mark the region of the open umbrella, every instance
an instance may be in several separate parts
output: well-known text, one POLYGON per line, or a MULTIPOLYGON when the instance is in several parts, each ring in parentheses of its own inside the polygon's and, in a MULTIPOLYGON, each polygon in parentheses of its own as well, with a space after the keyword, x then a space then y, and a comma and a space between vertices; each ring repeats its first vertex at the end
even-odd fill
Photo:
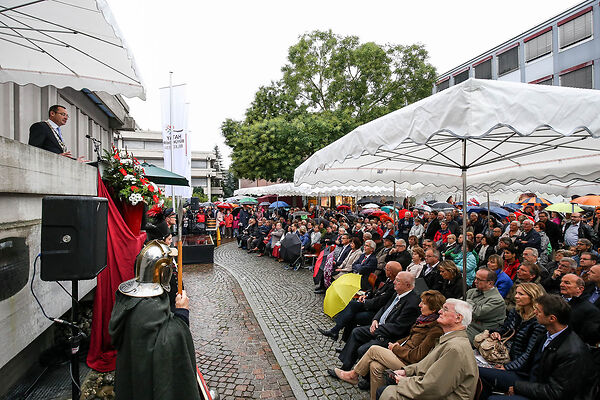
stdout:
POLYGON ((361 284, 361 275, 352 273, 348 273, 333 281, 331 285, 326 292, 323 304, 324 313, 329 316, 333 317, 346 307, 356 293, 360 290, 361 284))
POLYGON ((397 216, 398 214, 398 209, 390 206, 385 206, 380 209, 388 214, 392 214, 392 212, 395 212, 397 216))
POLYGON ((452 210, 456 208, 455 206, 449 203, 445 202, 438 202, 431 205, 431 208, 435 210, 452 210))
POLYGON ((416 205, 414 208, 420 211, 424 211, 431 212, 432 210, 432 209, 429 205, 423 204, 418 204, 420 205, 416 205))
POLYGON ((582 205, 595 206, 600 206, 600 196, 594 195, 590 195, 588 196, 582 196, 575 199, 570 202, 575 203, 582 205))
POLYGON ((228 203, 223 202, 221 203, 216 205, 217 207, 218 208, 223 209, 227 209, 231 210, 233 207, 232 205, 228 203))
POLYGON ((377 204, 373 203, 370 203, 365 205, 361 208, 366 209, 377 209, 381 207, 377 204))
POLYGON ((583 209, 574 203, 555 203, 545 208, 545 211, 552 211, 561 213, 565 213, 580 212, 584 211, 583 209))
POLYGON ((292 215, 294 218, 297 217, 307 216, 311 214, 310 213, 305 211, 297 211, 292 214, 292 215))
POLYGON ((537 197, 529 197, 515 203, 518 205, 521 205, 522 207, 529 206, 545 207, 550 205, 553 204, 549 201, 543 198, 537 197))
POLYGON ((345 219, 352 223, 354 223, 357 219, 358 217, 354 214, 350 213, 346 214, 343 214, 340 213, 335 215, 335 217, 339 220, 345 219))
POLYGON ((521 206, 514 203, 507 203, 502 206, 502 208, 509 210, 510 212, 517 211, 521 209, 521 206))
POLYGON ((270 210, 271 209, 280 208, 289 208, 290 206, 290 205, 283 201, 277 201, 269 205, 270 210))
POLYGON ((350 206, 346 205, 347 204, 343 204, 336 207, 338 208, 335 208, 339 211, 345 211, 350 210, 350 206))
POLYGON ((140 165, 144 168, 144 173, 147 178, 151 181, 157 184, 172 185, 179 186, 189 186, 188 180, 183 176, 177 174, 165 169, 156 166, 152 164, 146 163, 145 162, 140 165))
POLYGON ((374 212, 370 213, 370 217, 374 217, 378 218, 382 221, 393 221, 393 220, 385 211, 379 210, 375 210, 374 212))
POLYGON ((240 199, 239 198, 238 204, 245 205, 254 205, 258 204, 258 202, 255 198, 249 197, 244 197, 240 199))
POLYGON ((271 203, 267 201, 265 201, 258 204, 260 206, 269 206, 271 203))
POLYGON ((490 201, 492 202, 485 202, 480 205, 482 207, 489 207, 487 206, 496 207, 502 207, 502 205, 496 202, 490 201))

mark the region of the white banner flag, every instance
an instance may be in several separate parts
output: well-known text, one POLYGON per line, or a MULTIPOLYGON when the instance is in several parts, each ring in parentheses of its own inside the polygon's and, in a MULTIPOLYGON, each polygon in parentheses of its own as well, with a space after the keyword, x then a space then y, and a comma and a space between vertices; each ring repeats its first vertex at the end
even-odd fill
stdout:
MULTIPOLYGON (((175 173, 186 177, 191 185, 191 148, 188 135, 188 109, 189 103, 186 103, 186 85, 178 85, 171 88, 167 87, 160 89, 162 120, 163 146, 164 154, 164 168, 175 173), (171 159, 171 140, 173 140, 173 156, 171 159)), ((191 186, 171 186, 167 184, 165 194, 172 197, 171 187, 174 191, 174 195, 189 198, 192 194, 192 190, 191 186)))

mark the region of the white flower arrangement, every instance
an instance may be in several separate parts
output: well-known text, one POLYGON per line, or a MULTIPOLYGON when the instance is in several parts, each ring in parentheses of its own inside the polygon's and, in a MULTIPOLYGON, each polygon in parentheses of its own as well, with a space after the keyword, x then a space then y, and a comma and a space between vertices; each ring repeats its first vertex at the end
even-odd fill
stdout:
POLYGON ((132 193, 129 197, 129 202, 134 206, 138 203, 142 201, 143 201, 143 197, 141 194, 137 193, 132 193))

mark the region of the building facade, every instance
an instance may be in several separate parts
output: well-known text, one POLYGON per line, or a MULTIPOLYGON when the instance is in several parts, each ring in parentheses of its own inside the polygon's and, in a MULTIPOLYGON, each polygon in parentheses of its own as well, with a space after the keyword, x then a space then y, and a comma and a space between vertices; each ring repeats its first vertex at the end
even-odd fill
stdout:
POLYGON ((489 79, 593 89, 600 89, 600 75, 597 71, 600 61, 600 5, 598 1, 586 1, 485 52, 474 58, 440 75, 433 89, 434 93, 460 83, 470 78, 489 79))
MULTIPOLYGON (((135 124, 129 113, 128 107, 121 97, 98 92, 80 91, 69 88, 58 89, 52 86, 39 87, 31 84, 22 86, 12 83, 2 83, 0 87, 0 172, 0 246, 0 277, 3 283, 0 287, 0 349, 0 398, 38 362, 39 354, 54 344, 54 324, 44 316, 33 296, 30 287, 33 281, 35 292, 48 315, 59 317, 71 308, 71 298, 54 282, 40 281, 40 261, 34 271, 34 261, 40 252, 41 238, 42 200, 45 195, 72 195, 97 196, 97 168, 28 145, 29 128, 33 123, 48 119, 48 108, 55 104, 64 105, 69 115, 68 123, 61 128, 65 143, 72 154, 94 160, 93 145, 86 135, 101 140, 103 150, 111 148, 114 129, 127 129, 135 124)), ((96 279, 80 281, 79 286, 80 299, 96 287, 96 279)), ((66 286, 69 290, 71 285, 67 282, 66 286)))
MULTIPOLYGON (((138 130, 131 132, 124 131, 115 133, 115 142, 119 149, 125 149, 133 153, 140 162, 144 161, 159 167, 164 168, 163 145, 162 132, 158 131, 142 130, 138 130)), ((224 178, 224 172, 218 162, 216 155, 214 151, 192 151, 191 170, 191 183, 193 187, 201 187, 206 195, 210 198, 213 196, 223 197, 222 183, 224 178)))

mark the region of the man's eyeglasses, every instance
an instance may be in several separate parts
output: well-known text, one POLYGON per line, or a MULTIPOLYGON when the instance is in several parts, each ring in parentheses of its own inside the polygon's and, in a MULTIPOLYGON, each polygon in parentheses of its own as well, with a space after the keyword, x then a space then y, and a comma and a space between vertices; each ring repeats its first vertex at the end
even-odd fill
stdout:
POLYGON ((61 115, 68 118, 70 116, 66 113, 62 112, 56 112, 56 114, 61 115))

